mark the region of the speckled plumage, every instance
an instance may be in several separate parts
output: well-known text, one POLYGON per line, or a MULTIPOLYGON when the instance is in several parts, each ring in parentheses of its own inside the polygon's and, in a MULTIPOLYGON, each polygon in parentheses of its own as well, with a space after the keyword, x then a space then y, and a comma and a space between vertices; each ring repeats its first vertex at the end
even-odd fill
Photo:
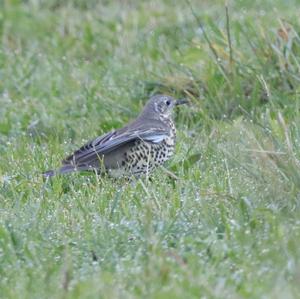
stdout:
POLYGON ((123 128, 105 134, 87 143, 64 160, 62 167, 55 171, 48 171, 43 174, 47 177, 57 174, 62 174, 77 171, 92 170, 101 173, 107 172, 111 177, 134 176, 148 175, 158 166, 163 164, 173 155, 175 146, 176 132, 175 126, 172 120, 172 111, 175 105, 182 104, 186 102, 185 100, 176 100, 171 97, 162 95, 157 95, 150 99, 137 119, 123 128))
POLYGON ((173 155, 175 147, 176 131, 174 123, 171 120, 165 123, 170 129, 169 135, 165 138, 158 144, 148 142, 141 140, 136 140, 133 145, 129 150, 124 153, 124 159, 120 163, 120 167, 117 169, 113 169, 109 170, 109 174, 114 177, 133 175, 137 177, 141 175, 148 175, 157 167, 164 164, 168 159, 173 155))

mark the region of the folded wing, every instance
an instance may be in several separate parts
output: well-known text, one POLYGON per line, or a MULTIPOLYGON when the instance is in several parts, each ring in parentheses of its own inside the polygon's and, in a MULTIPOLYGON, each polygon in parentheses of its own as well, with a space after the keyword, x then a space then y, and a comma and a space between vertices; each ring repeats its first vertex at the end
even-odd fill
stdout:
POLYGON ((76 165, 88 164, 91 162, 102 158, 106 154, 117 149, 122 146, 128 143, 132 142, 136 140, 141 140, 146 142, 155 143, 159 143, 165 139, 169 135, 165 128, 155 128, 151 129, 147 128, 125 129, 118 131, 113 131, 103 135, 87 143, 80 148, 71 155, 66 158, 63 162, 64 165, 69 165, 67 164, 76 165))

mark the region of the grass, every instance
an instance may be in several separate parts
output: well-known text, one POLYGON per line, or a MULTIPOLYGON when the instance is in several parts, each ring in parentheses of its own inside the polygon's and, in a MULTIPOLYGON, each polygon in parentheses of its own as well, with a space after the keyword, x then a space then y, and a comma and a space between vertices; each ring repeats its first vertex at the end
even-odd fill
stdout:
POLYGON ((300 70, 299 5, 297 1, 229 1, 227 13, 223 1, 122 1, 4 1, 0 14, 0 189, 0 298, 295 298, 299 297, 300 259, 300 111, 299 90, 300 70), (176 182, 160 169, 153 174, 152 181, 142 180, 130 183, 92 175, 77 174, 55 178, 50 182, 42 181, 41 172, 59 165, 61 159, 84 142, 111 129, 119 127, 136 116, 149 96, 158 92, 189 98, 191 105, 175 112, 178 134, 176 154, 166 167, 180 178, 176 182))

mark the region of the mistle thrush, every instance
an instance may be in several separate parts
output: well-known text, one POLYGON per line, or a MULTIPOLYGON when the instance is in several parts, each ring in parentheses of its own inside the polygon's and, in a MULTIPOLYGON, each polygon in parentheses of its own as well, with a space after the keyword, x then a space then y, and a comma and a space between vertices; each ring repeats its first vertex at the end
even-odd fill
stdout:
POLYGON ((175 126, 172 120, 172 110, 177 105, 186 103, 186 100, 176 100, 170 96, 162 95, 157 95, 150 98, 140 115, 133 121, 124 127, 107 133, 87 143, 73 153, 62 161, 62 166, 57 170, 51 170, 44 173, 44 176, 49 177, 58 174, 63 174, 78 171, 94 170, 99 173, 108 173, 111 177, 133 176, 138 177, 142 175, 147 175, 156 167, 161 165, 171 157, 174 151, 176 135, 176 131, 175 126))

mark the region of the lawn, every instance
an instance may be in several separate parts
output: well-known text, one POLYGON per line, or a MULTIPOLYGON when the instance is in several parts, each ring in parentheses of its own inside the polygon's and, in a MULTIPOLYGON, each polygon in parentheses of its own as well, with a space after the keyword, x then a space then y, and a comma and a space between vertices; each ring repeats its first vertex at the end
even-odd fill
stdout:
POLYGON ((0 20, 0 298, 276 298, 300 298, 300 154, 300 4, 297 0, 235 1, 196 1, 154 1, 6 0, 1 5, 0 20), (150 180, 115 180, 90 173, 72 174, 45 181, 40 173, 58 166, 63 157, 87 141, 112 129, 120 127, 137 115, 150 95, 161 93, 189 99, 190 105, 177 110, 174 115, 178 133, 176 153, 165 167, 175 175, 169 176, 164 169, 157 169, 150 180))

